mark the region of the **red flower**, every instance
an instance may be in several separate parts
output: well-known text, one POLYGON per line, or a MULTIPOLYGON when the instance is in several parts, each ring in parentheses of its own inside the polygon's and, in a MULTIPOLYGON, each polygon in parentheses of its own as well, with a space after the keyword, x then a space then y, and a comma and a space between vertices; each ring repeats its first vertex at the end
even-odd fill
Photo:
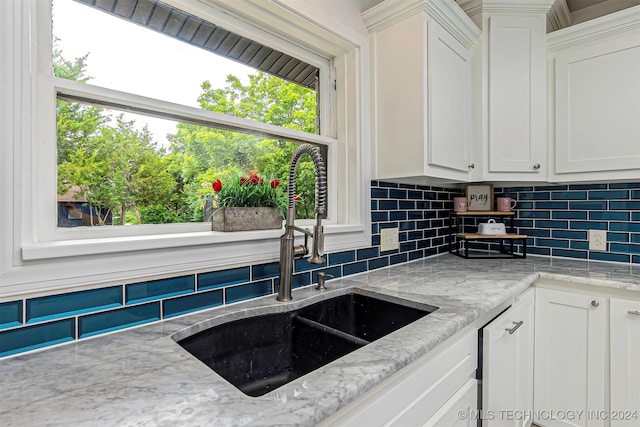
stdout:
POLYGON ((299 201, 301 200, 301 196, 299 194, 295 194, 294 197, 294 201, 299 201))
POLYGON ((218 192, 223 188, 222 183, 220 179, 217 179, 216 181, 212 183, 212 187, 214 192, 218 192))
POLYGON ((256 184, 264 182, 264 180, 260 178, 257 174, 253 173, 251 173, 249 177, 249 181, 250 183, 255 185, 256 184))
POLYGON ((276 188, 279 184, 280 183, 278 179, 274 179, 270 181, 270 187, 272 188, 276 188))
POLYGON ((248 180, 244 177, 241 177, 240 180, 240 184, 242 185, 248 180))

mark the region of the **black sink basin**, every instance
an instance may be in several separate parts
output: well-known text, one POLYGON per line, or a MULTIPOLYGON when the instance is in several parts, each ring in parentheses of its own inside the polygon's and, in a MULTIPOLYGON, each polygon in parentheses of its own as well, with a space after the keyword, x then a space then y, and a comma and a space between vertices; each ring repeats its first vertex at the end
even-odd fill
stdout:
POLYGON ((429 314, 437 308, 429 306, 416 308, 355 293, 351 293, 322 301, 290 312, 257 316, 222 324, 183 339, 177 342, 184 348, 232 384, 249 396, 260 396, 271 391, 336 359, 429 314))

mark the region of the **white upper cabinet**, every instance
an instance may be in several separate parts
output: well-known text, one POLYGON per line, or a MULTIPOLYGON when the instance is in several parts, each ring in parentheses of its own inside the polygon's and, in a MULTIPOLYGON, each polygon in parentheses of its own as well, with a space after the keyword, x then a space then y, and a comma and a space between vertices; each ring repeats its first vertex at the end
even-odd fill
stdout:
POLYGON ((548 37, 549 50, 550 106, 550 158, 554 165, 553 172, 550 176, 551 181, 566 181, 608 179, 637 179, 640 175, 640 6, 552 33, 548 37))
POLYGON ((483 25, 483 101, 482 105, 483 125, 484 180, 546 181, 547 120, 546 37, 546 14, 553 0, 499 0, 483 3, 482 19, 483 25))
POLYGON ((374 102, 373 111, 373 177, 379 179, 397 179, 419 183, 430 177, 454 181, 469 181, 473 162, 472 155, 472 75, 471 50, 481 32, 454 2, 421 0, 402 2, 384 2, 364 13, 363 17, 370 32, 372 90, 374 102))

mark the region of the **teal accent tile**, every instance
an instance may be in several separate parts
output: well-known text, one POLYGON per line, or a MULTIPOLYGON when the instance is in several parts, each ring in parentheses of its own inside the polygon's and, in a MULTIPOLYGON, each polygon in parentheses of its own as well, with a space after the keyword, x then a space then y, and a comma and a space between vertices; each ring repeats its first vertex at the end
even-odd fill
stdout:
POLYGON ((223 291, 219 289, 213 291, 205 292, 179 297, 169 299, 162 302, 163 306, 163 314, 164 318, 169 318, 185 314, 196 311, 223 305, 223 291))
POLYGON ((570 228, 580 230, 589 230, 593 229, 602 230, 607 230, 607 222, 585 221, 571 221, 570 228))
POLYGON ((265 280, 258 282, 226 288, 225 289, 225 300, 227 304, 271 294, 272 292, 272 280, 265 280))
POLYGON ((519 211, 518 216, 521 218, 530 218, 545 219, 549 219, 551 215, 551 211, 519 211))
POLYGON ((180 277, 157 280, 126 285, 125 290, 125 299, 127 305, 166 298, 195 292, 195 279, 194 275, 180 277))
POLYGON ((550 228, 567 229, 568 227, 568 221, 540 220, 536 220, 535 223, 535 227, 540 228, 550 228))
POLYGON ((609 248, 611 252, 623 253, 640 254, 640 245, 632 244, 611 243, 609 248))
POLYGON ((571 184, 573 185, 569 185, 569 190, 586 190, 603 189, 607 189, 607 184, 571 184))
POLYGON ((640 199, 640 190, 633 190, 631 193, 631 198, 634 199, 640 199))
POLYGON ((398 204, 398 200, 380 200, 378 204, 380 210, 397 210, 399 205, 398 204))
POLYGON ((83 338, 118 330, 160 320, 160 302, 153 302, 145 304, 117 309, 99 313, 80 316, 78 320, 79 333, 79 337, 83 338))
POLYGON ((385 189, 376 188, 372 188, 371 191, 371 197, 374 199, 387 199, 389 196, 389 190, 385 189))
MULTIPOLYGON (((631 239, 631 242, 636 243, 640 243, 640 234, 637 234, 635 233, 630 235, 631 239)), ((612 234, 614 233, 609 233, 612 234)), ((625 234, 626 236, 626 233, 625 234)))
POLYGON ((556 256, 573 258, 582 259, 587 259, 587 254, 589 254, 585 251, 570 250, 562 249, 553 249, 552 252, 552 256, 556 256))
POLYGON ((353 249, 349 251, 347 251, 329 254, 329 265, 343 264, 355 261, 356 253, 353 249))
POLYGON ((640 210, 640 201, 612 201, 608 203, 611 210, 640 210))
MULTIPOLYGON (((630 233, 622 233, 608 232, 607 235, 607 240, 611 242, 618 242, 625 243, 629 242, 630 233)), ((640 238, 639 241, 640 243, 640 238)))
POLYGON ((379 212, 372 212, 371 214, 371 218, 372 222, 378 222, 389 221, 389 212, 387 211, 381 211, 379 212))
POLYGON ((111 287, 75 292, 59 294, 28 299, 26 301, 26 317, 27 323, 32 323, 55 319, 122 306, 122 286, 111 287))
POLYGON ((0 332, 0 357, 45 347, 74 340, 75 338, 75 319, 65 319, 57 321, 0 332))
POLYGON ((553 185, 549 186, 536 186, 534 187, 534 191, 555 191, 566 190, 568 189, 567 185, 553 185))
POLYGON ((389 265, 389 257, 379 257, 381 258, 370 259, 368 262, 368 270, 372 270, 381 268, 385 267, 389 265))
POLYGON ((617 212, 605 211, 590 211, 589 214, 589 219, 592 220, 618 221, 630 221, 630 212, 623 212, 615 211, 617 212))
POLYGON ((22 312, 23 302, 20 300, 16 301, 12 301, 3 303, 0 303, 0 330, 22 325, 23 311, 22 312))
POLYGON ((550 193, 548 192, 527 192, 525 193, 519 193, 517 197, 518 202, 522 201, 537 200, 550 200, 550 193))
POLYGON ((213 289, 225 286, 242 283, 250 281, 250 266, 242 267, 218 271, 198 274, 198 290, 204 290, 213 289))
POLYGON ((587 200, 587 191, 562 191, 560 192, 555 192, 551 193, 551 200, 587 200))
POLYGON ((621 262, 628 263, 630 260, 630 256, 628 255, 610 253, 600 252, 589 252, 589 259, 602 261, 615 262, 621 262))
POLYGON ((555 219, 573 219, 586 220, 587 218, 587 212, 585 211, 553 211, 552 214, 552 218, 555 219))
POLYGON ((390 264, 392 265, 400 263, 407 262, 408 258, 407 254, 405 253, 401 253, 399 254, 390 256, 390 264))
POLYGON ((600 202, 596 201, 586 201, 584 202, 570 202, 569 209, 574 210, 607 210, 607 202, 605 201, 600 202))
POLYGON ((272 263, 254 265, 252 268, 252 274, 253 272, 252 279, 253 281, 269 278, 273 278, 279 276, 279 262, 274 262, 272 263))
POLYGON ((548 248, 527 247, 527 253, 530 254, 544 255, 546 256, 550 255, 551 250, 552 249, 548 248))
POLYGON ((360 261, 362 262, 358 262, 344 265, 343 268, 343 274, 346 276, 367 271, 368 266, 367 265, 367 261, 360 261))
MULTIPOLYGON (((568 202, 558 201, 549 202, 545 201, 538 201, 534 202, 535 209, 564 209, 566 210, 568 206, 568 202)), ((524 206, 520 206, 521 209, 524 206)))
POLYGON ((632 221, 640 221, 640 212, 633 212, 632 215, 632 221))
POLYGON ((589 242, 585 240, 574 240, 570 242, 570 245, 571 249, 589 250, 589 242))
POLYGON ((569 242, 568 240, 546 239, 540 238, 536 238, 535 241, 535 246, 541 247, 564 248, 568 248, 569 246, 569 242))
POLYGON ((377 247, 371 247, 373 248, 369 248, 361 249, 357 250, 357 259, 360 260, 378 257, 379 255, 379 248, 377 247))
POLYGON ((632 262, 636 264, 640 264, 640 255, 633 255, 632 258, 632 262))
POLYGON ((520 233, 525 234, 529 236, 540 237, 550 237, 550 234, 551 230, 547 229, 524 228, 523 228, 520 228, 519 231, 520 233))
POLYGON ((610 230, 613 231, 619 231, 636 232, 640 232, 640 223, 611 222, 610 225, 610 230))
POLYGON ((635 182, 637 183, 610 183, 609 186, 610 189, 625 189, 636 188, 640 188, 640 182, 635 182))
POLYGON ((587 231, 580 231, 558 230, 552 230, 552 237, 557 238, 577 240, 587 240, 587 231))
MULTIPOLYGON (((423 258, 425 255, 423 250, 416 250, 408 253, 410 261, 423 258)), ((371 267, 371 262, 369 268, 369 269, 373 269, 371 267)))
POLYGON ((589 191, 589 200, 600 200, 625 199, 629 199, 629 191, 625 190, 602 190, 598 191, 589 191))

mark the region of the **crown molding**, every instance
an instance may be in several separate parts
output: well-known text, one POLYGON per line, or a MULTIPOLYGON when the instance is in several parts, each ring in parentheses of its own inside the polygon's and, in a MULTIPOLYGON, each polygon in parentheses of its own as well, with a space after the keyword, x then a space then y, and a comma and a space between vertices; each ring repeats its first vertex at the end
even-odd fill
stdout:
POLYGON ((605 16, 578 24, 547 34, 547 47, 550 52, 557 51, 604 39, 618 35, 631 34, 636 36, 640 30, 640 5, 605 16))
POLYGON ((564 28, 569 27, 572 23, 572 17, 570 11, 566 2, 566 0, 556 0, 549 11, 547 15, 547 32, 552 32, 564 28))
POLYGON ((555 1, 556 0, 482 0, 482 9, 483 13, 488 14, 547 14, 551 8, 555 1))
POLYGON ((418 13, 425 13, 440 25, 465 47, 471 49, 479 38, 481 33, 479 28, 463 10, 453 1, 431 0, 387 0, 362 13, 363 20, 369 32, 375 32, 401 21, 418 13))

